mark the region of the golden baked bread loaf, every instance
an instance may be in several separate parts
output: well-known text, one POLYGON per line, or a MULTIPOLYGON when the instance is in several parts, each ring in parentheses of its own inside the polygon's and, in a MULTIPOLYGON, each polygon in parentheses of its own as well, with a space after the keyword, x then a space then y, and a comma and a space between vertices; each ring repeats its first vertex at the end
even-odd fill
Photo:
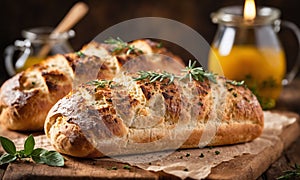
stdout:
POLYGON ((44 126, 44 122, 49 109, 61 98, 70 92, 74 86, 92 78, 111 79, 119 70, 121 66, 129 60, 143 54, 151 54, 155 53, 168 55, 170 57, 176 59, 179 63, 181 59, 168 52, 165 48, 158 47, 157 44, 149 40, 137 40, 118 50, 118 44, 100 44, 92 42, 83 47, 80 53, 74 53, 62 55, 57 55, 48 58, 43 62, 32 67, 16 75, 4 83, 0 90, 0 125, 12 130, 25 131, 42 130, 44 126), (85 70, 86 66, 94 66, 94 72, 89 72, 85 70), (132 47, 132 52, 127 50, 132 47))
POLYGON ((218 145, 226 145, 251 141, 260 135, 263 129, 263 112, 258 101, 248 88, 235 82, 219 77, 204 77, 189 81, 185 79, 184 83, 172 79, 177 76, 171 76, 167 72, 156 73, 144 71, 139 74, 125 72, 111 81, 98 80, 83 84, 79 90, 72 92, 57 102, 49 112, 45 124, 45 132, 54 148, 61 153, 77 157, 95 157, 125 154, 143 153, 170 149, 185 148, 195 148, 205 145, 213 146, 218 145))

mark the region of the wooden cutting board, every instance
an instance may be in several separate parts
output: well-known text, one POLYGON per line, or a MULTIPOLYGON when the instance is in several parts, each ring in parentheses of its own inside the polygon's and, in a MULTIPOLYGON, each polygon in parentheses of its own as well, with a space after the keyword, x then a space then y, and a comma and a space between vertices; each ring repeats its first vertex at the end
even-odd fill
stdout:
MULTIPOLYGON (((124 178, 131 179, 133 178, 138 179, 149 179, 172 178, 176 179, 177 177, 161 172, 158 173, 146 171, 136 167, 132 167, 129 169, 123 167, 127 164, 119 163, 109 159, 101 159, 95 160, 66 157, 65 167, 50 167, 46 165, 24 162, 18 162, 12 163, 6 166, 1 166, 0 175, 4 179, 74 179, 83 179, 87 178, 92 179, 112 178, 115 179, 124 178)), ((288 148, 289 145, 298 138, 300 131, 298 114, 286 112, 282 114, 292 117, 297 117, 298 121, 284 128, 280 136, 281 141, 271 147, 267 148, 260 153, 255 155, 248 154, 237 157, 227 162, 224 162, 213 168, 211 174, 207 177, 210 179, 255 179, 261 175, 281 154, 284 149, 288 148)), ((17 142, 19 138, 22 142, 28 134, 18 133, 6 130, 0 128, 0 135, 15 139, 17 142)), ((46 141, 46 137, 42 135, 36 140, 37 146, 42 146, 47 148, 48 144, 40 144, 46 141)), ((33 135, 40 135, 37 133, 33 135)))

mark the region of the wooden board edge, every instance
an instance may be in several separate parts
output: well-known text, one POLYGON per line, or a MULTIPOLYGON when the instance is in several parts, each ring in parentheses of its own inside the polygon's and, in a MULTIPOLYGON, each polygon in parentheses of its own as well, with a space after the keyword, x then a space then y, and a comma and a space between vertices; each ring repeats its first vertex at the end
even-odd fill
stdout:
POLYGON ((240 180, 247 179, 256 179, 271 166, 272 162, 273 163, 280 157, 284 150, 286 150, 300 135, 300 125, 299 115, 295 113, 289 112, 285 112, 283 113, 289 117, 295 117, 296 121, 292 124, 291 124, 284 128, 282 132, 279 137, 281 139, 276 144, 270 147, 266 148, 263 152, 258 155, 244 155, 236 158, 227 162, 224 162, 217 166, 212 169, 211 174, 206 179, 233 179, 237 180, 242 179, 240 180), (272 152, 272 156, 266 156, 271 150, 272 152), (229 163, 231 165, 237 165, 233 167, 228 167, 229 163), (244 173, 236 174, 237 170, 244 173), (250 158, 253 161, 249 161, 250 158), (242 176, 239 174, 243 174, 242 176), (258 167, 260 168, 253 168, 258 167))

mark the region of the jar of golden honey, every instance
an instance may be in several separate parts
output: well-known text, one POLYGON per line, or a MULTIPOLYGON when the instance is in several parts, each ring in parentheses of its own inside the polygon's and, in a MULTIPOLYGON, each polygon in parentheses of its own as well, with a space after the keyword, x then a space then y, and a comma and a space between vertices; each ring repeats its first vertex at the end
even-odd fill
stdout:
POLYGON ((49 27, 39 27, 23 30, 22 33, 24 40, 16 40, 13 45, 8 46, 5 50, 5 66, 8 73, 11 76, 26 69, 31 66, 40 62, 48 56, 56 54, 62 54, 66 53, 73 52, 73 50, 69 42, 68 43, 69 38, 74 37, 76 33, 72 30, 65 32, 52 34, 53 28, 49 27))
POLYGON ((298 42, 300 42, 300 32, 297 26, 291 22, 279 20, 280 10, 275 8, 265 7, 257 8, 257 13, 255 18, 251 19, 245 19, 242 7, 238 6, 229 6, 221 9, 215 13, 212 14, 212 21, 218 25, 218 29, 215 36, 209 58, 208 65, 209 70, 222 75, 230 79, 240 81, 245 81, 246 84, 257 97, 264 109, 269 109, 274 107, 275 103, 281 92, 282 85, 286 84, 294 78, 299 68, 300 62, 299 56, 291 72, 286 73, 286 57, 280 41, 277 34, 281 27, 287 27, 295 32, 298 42))

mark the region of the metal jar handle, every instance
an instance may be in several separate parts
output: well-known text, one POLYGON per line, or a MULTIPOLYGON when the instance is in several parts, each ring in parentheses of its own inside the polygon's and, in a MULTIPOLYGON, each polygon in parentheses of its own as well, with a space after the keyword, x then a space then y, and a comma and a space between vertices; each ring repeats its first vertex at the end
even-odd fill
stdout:
POLYGON ((298 45, 298 53, 296 57, 296 60, 292 69, 288 72, 283 80, 282 79, 282 84, 285 85, 289 84, 295 77, 297 74, 299 70, 300 64, 300 29, 293 23, 289 21, 281 20, 280 25, 281 26, 291 30, 293 31, 297 39, 298 45))
POLYGON ((9 46, 5 49, 5 65, 7 72, 10 76, 12 76, 16 74, 16 67, 22 67, 25 63, 27 59, 30 54, 31 50, 30 51, 31 43, 29 40, 25 39, 24 41, 20 40, 16 40, 14 44, 9 46), (22 54, 18 59, 14 65, 13 58, 13 56, 16 50, 18 50, 22 51, 22 54))

